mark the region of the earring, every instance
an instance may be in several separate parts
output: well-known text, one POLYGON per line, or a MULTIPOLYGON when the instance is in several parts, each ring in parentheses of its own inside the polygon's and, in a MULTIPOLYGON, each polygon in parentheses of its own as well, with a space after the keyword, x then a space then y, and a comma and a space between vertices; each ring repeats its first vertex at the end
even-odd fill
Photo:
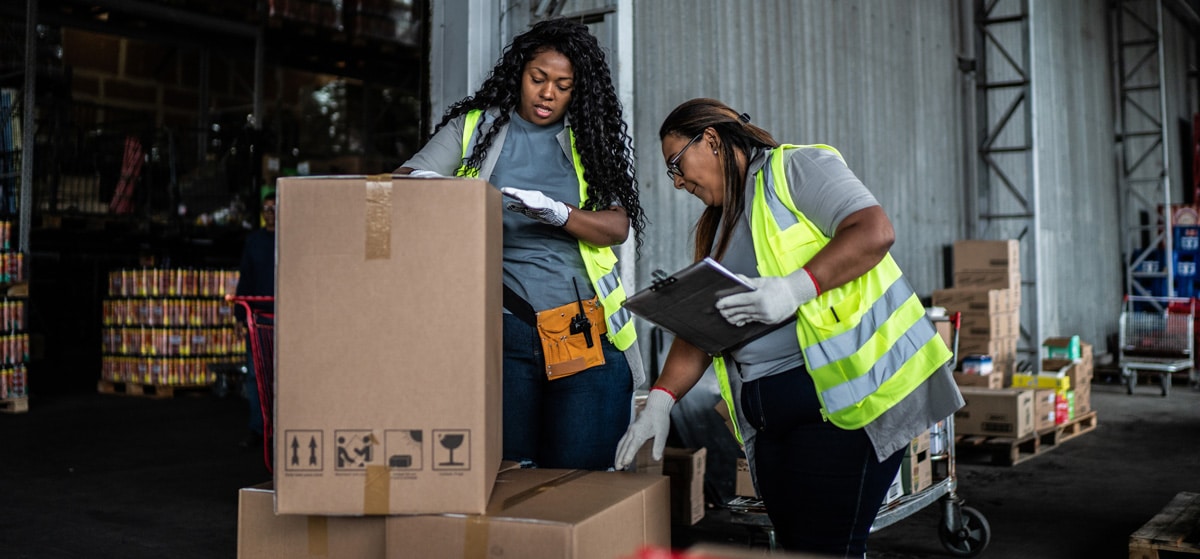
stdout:
POLYGON ((718 155, 718 151, 714 149, 713 152, 714 155, 718 155))

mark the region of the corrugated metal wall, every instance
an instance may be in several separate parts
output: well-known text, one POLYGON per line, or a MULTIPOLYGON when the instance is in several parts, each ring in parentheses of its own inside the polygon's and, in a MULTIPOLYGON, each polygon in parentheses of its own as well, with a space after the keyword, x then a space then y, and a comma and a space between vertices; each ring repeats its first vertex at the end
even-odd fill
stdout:
MULTIPOLYGON (((633 107, 642 198, 652 223, 637 269, 637 285, 646 285, 652 269, 675 270, 690 261, 692 226, 702 207, 691 195, 673 190, 665 173, 656 129, 671 108, 692 97, 715 97, 748 114, 783 142, 834 144, 887 210, 899 235, 893 252, 922 296, 946 285, 943 248, 966 235, 974 217, 968 199, 975 145, 967 138, 964 76, 958 69, 961 4, 957 0, 858 1, 790 1, 657 0, 635 2, 635 102, 633 107)), ((1114 109, 1108 29, 1108 6, 1104 0, 1031 2, 1034 129, 1037 135, 1036 176, 1039 186, 1039 291, 1043 313, 1042 336, 1077 334, 1104 350, 1106 336, 1115 332, 1123 286, 1113 132, 1114 109)), ((1186 37, 1167 42, 1177 49, 1195 48, 1186 37)))
POLYGON ((1118 206, 1119 197, 1113 138, 1115 113, 1108 33, 1108 9, 1104 0, 1062 0, 1051 2, 1032 2, 1033 33, 1032 37, 1035 126, 1039 190, 1039 296, 1042 314, 1042 337, 1076 334, 1103 349, 1106 335, 1116 332, 1121 303, 1123 273, 1118 206))
POLYGON ((657 134, 658 126, 671 109, 691 97, 715 97, 748 114, 780 141, 790 143, 826 143, 839 148, 854 171, 876 195, 895 223, 898 237, 894 253, 919 293, 927 294, 944 285, 942 246, 960 236, 964 187, 962 101, 955 55, 957 44, 956 2, 949 0, 917 2, 797 2, 657 1, 635 3, 635 130, 644 203, 653 222, 639 266, 639 284, 644 283, 653 268, 676 269, 690 261, 691 227, 702 207, 690 194, 674 191, 666 177, 657 134))

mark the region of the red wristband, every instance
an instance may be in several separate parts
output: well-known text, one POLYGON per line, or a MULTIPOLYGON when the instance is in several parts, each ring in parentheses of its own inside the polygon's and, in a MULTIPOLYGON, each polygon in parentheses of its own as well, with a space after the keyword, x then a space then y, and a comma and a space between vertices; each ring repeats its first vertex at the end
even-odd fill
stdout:
POLYGON ((662 391, 666 393, 671 397, 673 401, 677 402, 678 400, 676 394, 670 390, 660 386, 656 386, 651 389, 654 390, 658 390, 662 391))
POLYGON ((816 290, 817 297, 821 295, 822 291, 819 284, 814 276, 811 271, 807 270, 807 268, 801 268, 806 272, 810 278, 816 290))

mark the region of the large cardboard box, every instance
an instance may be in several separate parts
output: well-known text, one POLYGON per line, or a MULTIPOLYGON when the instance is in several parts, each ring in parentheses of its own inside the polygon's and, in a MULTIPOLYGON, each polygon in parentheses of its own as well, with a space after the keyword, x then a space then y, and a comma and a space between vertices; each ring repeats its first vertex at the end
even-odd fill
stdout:
POLYGON ((281 178, 278 188, 275 452, 276 511, 282 514, 366 515, 440 513, 483 513, 502 457, 501 208, 499 191, 482 181, 449 179, 395 179, 384 177, 281 178))
POLYGON ((239 490, 237 553, 238 559, 320 558, 325 559, 381 559, 385 557, 385 517, 337 517, 298 515, 275 515, 274 510, 275 492, 269 482, 239 490))
POLYGON ((671 500, 671 523, 686 526, 695 524, 704 518, 706 512, 704 488, 707 452, 706 448, 693 449, 671 448, 664 448, 662 472, 670 478, 671 500))
POLYGON ((671 542, 669 480, 663 476, 622 472, 591 472, 579 470, 517 469, 500 472, 485 515, 421 515, 388 517, 386 521, 386 544, 388 559, 414 559, 468 557, 487 557, 561 559, 608 559, 632 556, 644 546, 669 546, 671 542))
POLYGON ((1034 432, 1034 391, 1030 389, 994 389, 971 387, 959 387, 966 404, 955 413, 955 430, 957 434, 970 435, 991 435, 1021 438, 1034 432))
POLYGON ((954 286, 964 288, 975 288, 1006 289, 1010 290, 1010 298, 1019 306, 1021 299, 1021 273, 1009 273, 1000 271, 976 270, 954 271, 954 286))

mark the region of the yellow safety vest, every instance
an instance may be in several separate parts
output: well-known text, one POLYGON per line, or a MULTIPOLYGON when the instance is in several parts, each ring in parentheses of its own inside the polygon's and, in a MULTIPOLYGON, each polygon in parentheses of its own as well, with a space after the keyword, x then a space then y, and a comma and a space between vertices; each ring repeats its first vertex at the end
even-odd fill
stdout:
MULTIPOLYGON (((579 250, 590 280, 604 310, 609 340, 618 349, 624 351, 636 341, 636 332, 632 313, 622 306, 626 296, 616 265, 618 260, 611 247, 598 247, 579 239, 579 250)), ((475 109, 465 115, 462 148, 462 163, 455 175, 462 177, 478 177, 479 169, 466 167, 471 147, 471 139, 485 114, 483 110, 475 109)), ((580 208, 587 202, 587 183, 584 177, 584 169, 576 146, 574 133, 569 130, 572 157, 580 189, 580 208)))
MULTIPOLYGON (((823 417, 842 429, 858 429, 874 420, 921 384, 950 358, 952 354, 925 313, 925 309, 889 253, 873 269, 848 283, 827 291, 797 309, 797 334, 807 369, 814 381, 823 417)), ((758 271, 763 277, 784 276, 802 267, 831 240, 794 205, 783 168, 785 149, 826 149, 842 159, 836 149, 825 145, 798 146, 782 145, 769 153, 769 174, 763 168, 755 175, 755 192, 749 218, 758 271)), ((727 370, 721 356, 713 360, 720 388, 732 418, 736 416, 727 370)))

